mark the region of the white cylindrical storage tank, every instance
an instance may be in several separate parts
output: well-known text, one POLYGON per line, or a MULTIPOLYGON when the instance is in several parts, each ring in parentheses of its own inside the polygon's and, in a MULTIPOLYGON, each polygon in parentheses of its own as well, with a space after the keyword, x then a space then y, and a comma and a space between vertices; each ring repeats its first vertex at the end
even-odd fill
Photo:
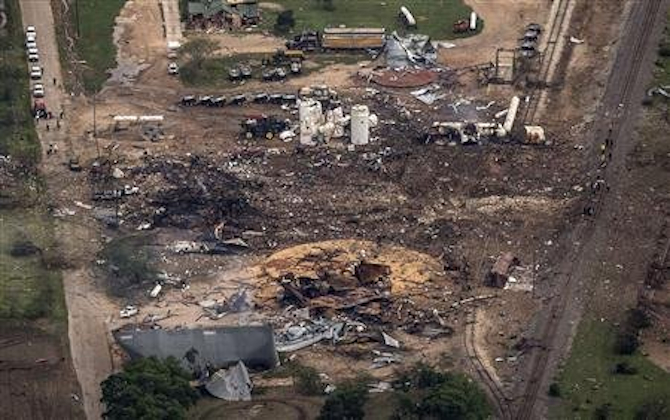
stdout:
POLYGON ((508 133, 511 133, 518 111, 520 104, 520 99, 518 96, 514 96, 511 101, 510 105, 503 127, 508 133))
POLYGON ((300 143, 304 145, 314 145, 315 143, 313 137, 317 134, 319 125, 321 125, 323 117, 321 103, 311 99, 300 101, 299 107, 300 129, 300 143))
POLYGON ((477 28, 477 15, 474 11, 471 13, 470 20, 470 29, 471 31, 475 31, 477 28))
POLYGON ((365 105, 356 105, 352 107, 351 114, 351 140, 353 145, 365 145, 369 143, 369 121, 370 113, 369 108, 365 105))

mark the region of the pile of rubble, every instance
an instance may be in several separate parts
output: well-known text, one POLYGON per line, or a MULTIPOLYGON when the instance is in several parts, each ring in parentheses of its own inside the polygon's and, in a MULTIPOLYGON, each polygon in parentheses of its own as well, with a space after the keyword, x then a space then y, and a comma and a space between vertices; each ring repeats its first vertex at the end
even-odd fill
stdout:
POLYGON ((129 169, 129 176, 144 187, 141 196, 128 204, 133 209, 128 215, 129 220, 141 224, 148 223, 152 226, 171 226, 185 229, 202 228, 210 228, 226 220, 226 229, 240 230, 243 220, 255 212, 241 188, 242 181, 206 159, 192 154, 188 160, 176 160, 150 159, 146 165, 129 169))

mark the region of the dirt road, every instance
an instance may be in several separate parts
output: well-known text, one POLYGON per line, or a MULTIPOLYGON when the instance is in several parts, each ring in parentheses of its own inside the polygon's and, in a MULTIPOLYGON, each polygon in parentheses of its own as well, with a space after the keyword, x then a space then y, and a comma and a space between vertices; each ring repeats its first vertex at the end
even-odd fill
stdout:
MULTIPOLYGON (((627 268, 627 276, 634 279, 640 270, 644 271, 647 250, 639 249, 635 252, 629 252, 616 246, 624 223, 630 223, 624 216, 627 210, 626 197, 622 194, 626 179, 625 161, 637 141, 632 135, 644 90, 649 80, 664 16, 660 11, 666 10, 668 2, 664 0, 651 0, 643 2, 633 2, 623 33, 627 35, 618 46, 615 60, 592 132, 592 146, 595 152, 609 135, 614 144, 610 161, 606 168, 592 171, 606 178, 611 190, 595 202, 597 211, 594 219, 583 219, 564 239, 568 251, 553 280, 559 287, 555 296, 542 315, 537 327, 536 336, 544 346, 534 349, 529 375, 516 418, 522 419, 543 418, 544 404, 539 404, 546 392, 559 361, 566 350, 578 324, 588 280, 598 278, 597 273, 606 257, 613 258, 627 268)), ((599 153, 593 153, 596 161, 599 153)), ((638 218, 647 216, 639 213, 638 218)))
MULTIPOLYGON (((72 195, 66 190, 72 187, 67 170, 64 164, 69 148, 67 119, 68 115, 68 97, 62 88, 62 78, 51 3, 47 0, 20 0, 24 26, 31 25, 36 26, 38 47, 40 54, 40 64, 44 69, 45 100, 47 107, 55 116, 59 116, 61 110, 65 110, 65 117, 61 122, 58 130, 56 119, 38 122, 37 126, 43 152, 47 150, 54 143, 60 151, 56 156, 49 157, 45 155, 41 168, 49 187, 50 195, 66 197, 70 200, 76 199, 77 195, 72 195)), ((87 418, 92 419, 101 418, 102 408, 100 402, 100 383, 111 371, 111 363, 103 318, 88 292, 93 290, 91 279, 84 270, 63 270, 63 282, 68 312, 68 333, 72 358, 79 382, 83 392, 84 405, 87 418)), ((67 224, 57 224, 57 238, 67 243, 72 236, 72 227, 67 224)), ((70 254, 68 249, 63 249, 64 255, 69 258, 70 254)), ((82 240, 81 235, 77 235, 77 240, 82 240)))

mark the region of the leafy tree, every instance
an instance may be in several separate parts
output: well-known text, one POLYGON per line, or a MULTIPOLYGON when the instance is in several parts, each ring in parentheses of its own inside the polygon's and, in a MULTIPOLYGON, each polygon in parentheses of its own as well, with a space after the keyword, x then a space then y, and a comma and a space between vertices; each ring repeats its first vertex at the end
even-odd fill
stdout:
POLYGON ((204 38, 194 38, 183 45, 179 50, 181 57, 188 57, 190 61, 196 68, 200 69, 207 58, 218 48, 218 44, 214 41, 204 38))
POLYGON ((554 382, 549 386, 548 395, 552 397, 559 398, 563 395, 562 394, 560 386, 558 383, 554 382))
POLYGON ((292 10, 285 10, 278 14, 274 28, 276 32, 281 33, 286 33, 290 31, 295 25, 295 20, 294 15, 292 10))
POLYGON ((401 375, 401 391, 398 396, 398 402, 396 411, 394 415, 394 419, 421 419, 425 418, 461 420, 475 420, 489 418, 493 412, 484 393, 468 376, 449 372, 440 372, 424 364, 419 364, 412 370, 401 375))
POLYGON ((617 354, 626 355, 630 355, 636 352, 641 343, 640 342, 637 331, 631 331, 630 329, 626 329, 618 334, 616 338, 615 346, 615 350, 617 354))
POLYGON ((612 418, 612 406, 609 402, 599 406, 595 409, 594 414, 594 420, 607 420, 611 418, 612 418))
POLYGON ((307 366, 295 365, 293 372, 293 379, 295 388, 298 393, 304 395, 322 395, 325 387, 316 369, 307 366))
POLYGON ((334 11, 335 9, 335 7, 334 0, 316 0, 317 3, 320 4, 323 9, 329 11, 334 11))
POLYGON ((164 361, 151 357, 129 363, 122 372, 110 375, 101 385, 102 391, 102 401, 106 407, 104 418, 112 420, 130 419, 147 420, 178 420, 186 418, 186 410, 195 403, 198 397, 197 393, 189 384, 189 374, 180 367, 176 359, 170 358, 164 361))
POLYGON ((364 417, 364 406, 368 398, 368 392, 364 383, 360 381, 355 383, 346 383, 337 387, 335 391, 328 396, 318 418, 320 420, 362 420, 364 417))
POLYGON ((670 400, 666 399, 660 399, 658 400, 652 400, 647 402, 640 406, 636 412, 634 419, 637 420, 664 420, 670 418, 670 400))
POLYGON ((107 244, 101 253, 102 258, 107 260, 110 271, 109 279, 110 281, 109 285, 111 292, 117 295, 124 295, 128 293, 131 288, 155 281, 157 275, 157 271, 151 262, 153 256, 147 246, 151 240, 151 236, 143 236, 131 236, 119 238, 112 241, 107 244))

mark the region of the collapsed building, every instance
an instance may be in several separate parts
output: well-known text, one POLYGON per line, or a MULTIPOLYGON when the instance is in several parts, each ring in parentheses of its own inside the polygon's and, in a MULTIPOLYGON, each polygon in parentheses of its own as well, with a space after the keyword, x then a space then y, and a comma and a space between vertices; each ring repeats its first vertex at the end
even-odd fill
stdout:
POLYGON ((118 330, 113 333, 116 340, 132 359, 147 357, 155 357, 162 359, 173 357, 186 369, 199 376, 208 370, 231 366, 241 361, 247 366, 261 370, 271 369, 277 366, 279 362, 275 346, 273 331, 269 326, 244 326, 240 327, 222 327, 202 329, 148 330, 118 330))
POLYGON ((247 25, 253 25, 260 22, 260 14, 257 0, 193 0, 188 2, 188 18, 187 27, 194 29, 206 29, 209 27, 226 27, 237 28, 247 25))

